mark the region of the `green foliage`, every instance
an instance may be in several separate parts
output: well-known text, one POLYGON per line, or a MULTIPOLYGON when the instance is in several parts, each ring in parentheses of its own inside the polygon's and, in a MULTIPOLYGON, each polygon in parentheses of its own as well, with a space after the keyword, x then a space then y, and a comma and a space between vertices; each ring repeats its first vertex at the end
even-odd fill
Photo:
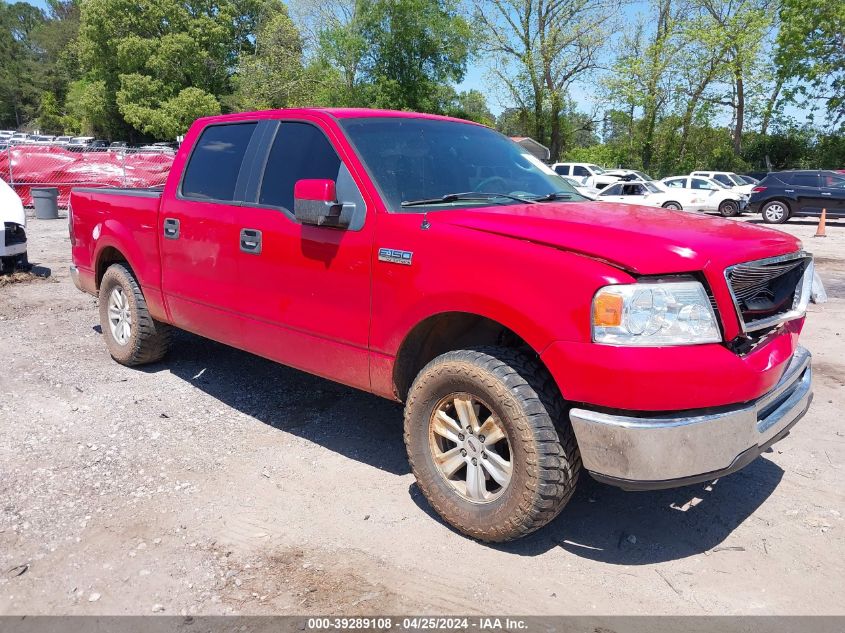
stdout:
POLYGON ((797 91, 811 101, 817 97, 824 101, 831 120, 845 131, 845 2, 825 0, 783 0, 780 13, 781 27, 778 36, 778 47, 777 60, 783 74, 805 82, 797 87, 797 91))
POLYGON ((104 81, 78 80, 69 84, 65 106, 66 113, 64 123, 65 131, 70 133, 99 136, 104 135, 108 125, 109 95, 104 81))
POLYGON ((279 0, 222 0, 212 3, 201 0, 178 2, 171 0, 81 0, 81 23, 78 42, 79 55, 89 80, 104 82, 106 92, 106 131, 113 135, 128 132, 127 127, 157 138, 170 138, 185 131, 195 115, 219 112, 220 106, 217 96, 232 94, 234 70, 240 57, 254 54, 259 26, 272 21, 273 16, 285 10, 279 0))
POLYGON ((238 74, 235 79, 236 89, 235 97, 238 108, 248 110, 291 107, 305 104, 310 96, 308 88, 313 85, 313 75, 307 72, 303 64, 303 45, 300 33, 290 18, 285 8, 281 7, 278 12, 261 26, 257 36, 255 53, 241 55, 238 74))

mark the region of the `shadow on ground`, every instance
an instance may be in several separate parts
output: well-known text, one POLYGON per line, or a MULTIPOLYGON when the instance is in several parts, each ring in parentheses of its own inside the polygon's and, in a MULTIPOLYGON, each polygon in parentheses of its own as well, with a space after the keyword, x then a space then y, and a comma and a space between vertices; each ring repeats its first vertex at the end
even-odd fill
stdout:
POLYGON ((401 405, 276 363, 177 329, 170 354, 164 362, 141 368, 145 371, 153 372, 165 370, 190 383, 221 402, 266 424, 304 438, 345 456, 396 475, 404 475, 410 472, 404 447, 402 426, 403 414, 401 405))
MULTIPOLYGON (((704 484, 657 492, 627 492, 596 482, 583 472, 576 494, 559 517, 544 529, 516 542, 491 547, 521 556, 536 556, 558 547, 585 558, 618 565, 639 565, 683 558, 718 548, 775 490, 784 471, 763 457, 740 472, 708 485, 704 484)), ((402 405, 310 375, 178 330, 167 362, 143 368, 144 372, 169 371, 225 404, 260 421, 319 444, 339 454, 396 475, 410 473, 402 437, 402 405)), ((414 483, 408 492, 423 512, 442 524, 414 483)))

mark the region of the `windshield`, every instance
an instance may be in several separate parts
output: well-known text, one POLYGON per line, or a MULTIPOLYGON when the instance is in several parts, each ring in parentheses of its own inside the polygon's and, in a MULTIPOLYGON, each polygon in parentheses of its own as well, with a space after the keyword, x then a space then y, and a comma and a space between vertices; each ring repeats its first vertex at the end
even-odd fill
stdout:
POLYGON ((556 201, 585 200, 573 187, 523 148, 497 132, 478 125, 444 120, 397 117, 342 118, 339 122, 381 193, 389 211, 418 211, 429 207, 441 208, 511 204, 543 198, 556 201), (454 197, 472 192, 484 195, 454 197), (504 194, 500 198, 489 194, 504 194))

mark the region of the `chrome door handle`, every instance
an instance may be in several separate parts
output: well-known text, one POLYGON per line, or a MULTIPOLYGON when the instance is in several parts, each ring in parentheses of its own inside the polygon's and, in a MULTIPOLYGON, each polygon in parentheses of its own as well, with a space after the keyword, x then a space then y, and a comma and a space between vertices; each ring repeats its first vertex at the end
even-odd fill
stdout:
POLYGON ((260 230, 242 228, 240 232, 240 251, 251 254, 260 254, 262 245, 262 234, 260 230))
POLYGON ((165 218, 163 225, 163 231, 165 238, 170 239, 178 239, 180 232, 180 222, 178 219, 170 218, 165 218))
POLYGON ((830 196, 833 194, 830 192, 822 192, 821 196, 822 195, 826 196, 830 196))

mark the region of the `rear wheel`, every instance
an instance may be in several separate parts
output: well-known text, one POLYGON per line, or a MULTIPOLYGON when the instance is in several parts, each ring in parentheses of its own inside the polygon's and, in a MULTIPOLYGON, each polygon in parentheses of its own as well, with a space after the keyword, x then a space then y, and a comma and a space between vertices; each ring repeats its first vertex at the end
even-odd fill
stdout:
POLYGON ((739 214, 739 203, 734 200, 724 200, 719 206, 718 210, 721 215, 725 217, 733 217, 739 214))
POLYGON ((410 390, 405 413, 405 440, 410 463, 420 489, 434 509, 449 523, 466 534, 485 541, 509 541, 538 529, 553 519, 569 500, 575 488, 581 464, 573 432, 555 384, 544 368, 520 353, 503 347, 450 352, 436 358, 421 371, 410 390))
POLYGON ((761 210, 761 212, 764 222, 774 224, 780 224, 786 222, 790 216, 790 210, 788 206, 785 202, 778 200, 774 200, 764 204, 761 210))
POLYGON ((125 264, 112 264, 107 270, 102 279, 99 292, 100 302, 99 310, 102 332, 111 355, 117 362, 129 366, 141 365, 159 360, 167 353, 170 341, 170 327, 166 324, 154 320, 150 315, 141 289, 131 270, 125 264))
POLYGON ((670 201, 663 204, 663 208, 673 210, 682 210, 683 208, 681 204, 677 202, 673 201, 670 201))

